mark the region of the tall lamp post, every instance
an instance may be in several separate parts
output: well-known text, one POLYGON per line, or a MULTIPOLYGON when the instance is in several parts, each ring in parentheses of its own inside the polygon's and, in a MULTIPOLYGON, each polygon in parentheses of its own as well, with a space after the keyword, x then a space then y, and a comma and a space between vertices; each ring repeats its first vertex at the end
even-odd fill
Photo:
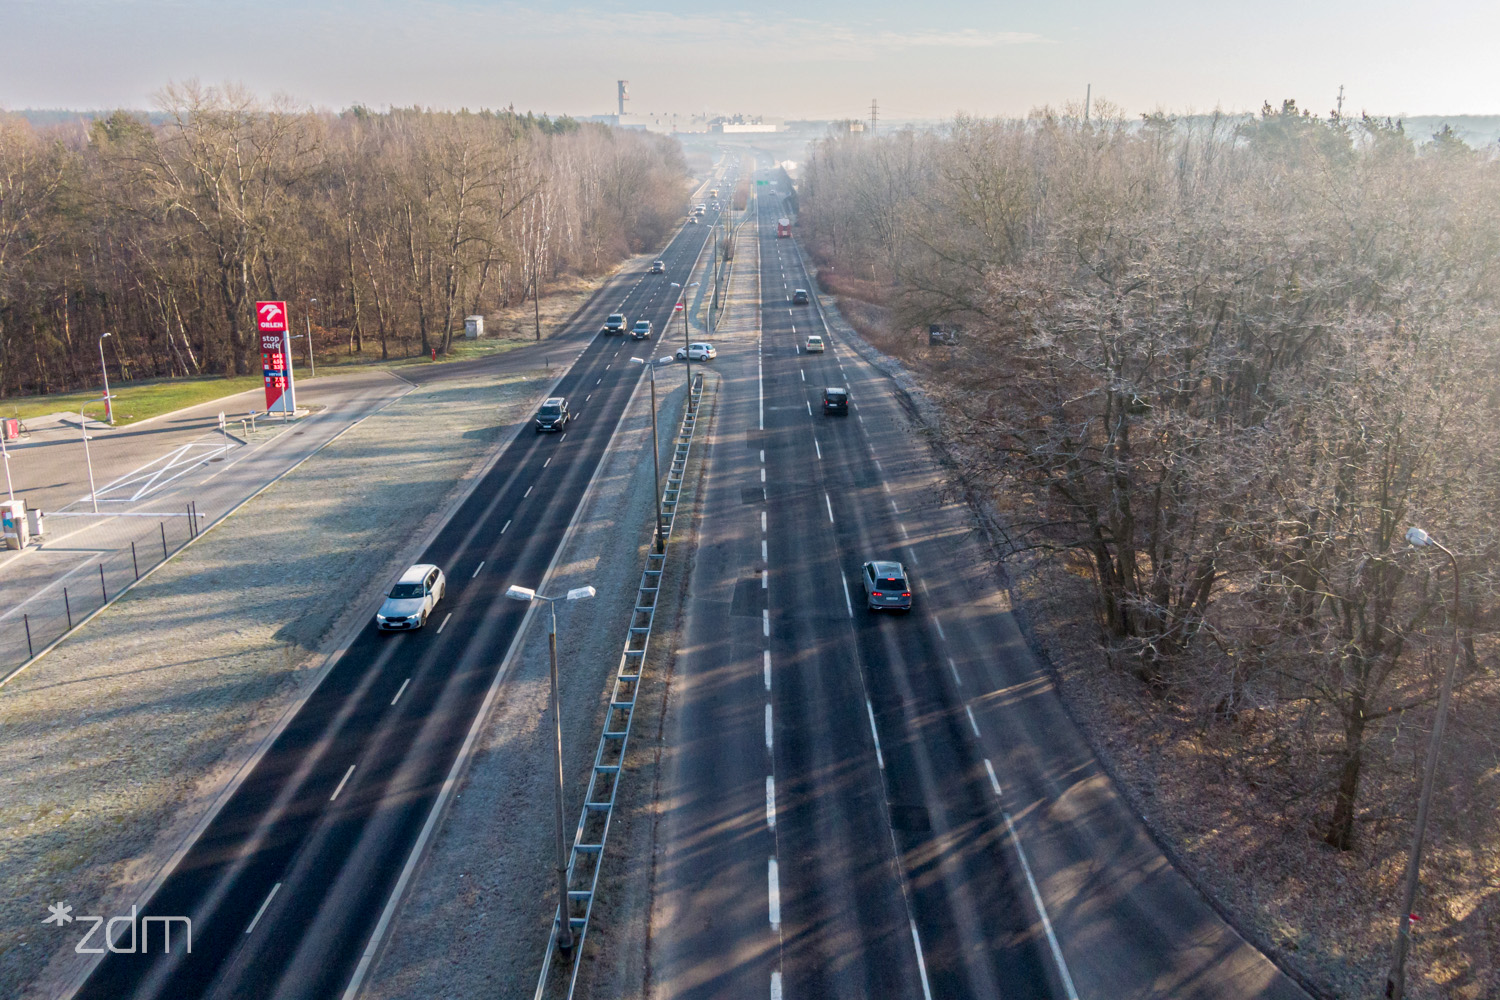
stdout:
MULTIPOLYGON (((313 344, 310 326, 310 317, 311 309, 305 316, 307 336, 307 344, 309 360, 309 378, 316 377, 313 348, 313 344)), ((310 304, 314 306, 318 305, 318 298, 309 299, 310 304)))
POLYGON ((1412 526, 1406 534, 1407 543, 1418 548, 1436 548, 1449 558, 1454 577, 1453 610, 1453 628, 1450 663, 1442 685, 1437 712, 1426 758, 1415 826, 1405 874, 1403 898, 1392 962, 1386 985, 1385 996, 1394 1000, 1402 1000, 1405 994, 1405 963, 1410 944, 1410 925, 1418 884, 1420 863, 1438 759, 1459 658, 1458 614, 1461 593, 1459 568, 1453 552, 1438 542, 1422 529, 1412 526))
POLYGON ((554 774, 556 870, 559 912, 555 946, 564 957, 569 956, 574 946, 567 886, 567 855, 564 830, 564 807, 562 745, 559 708, 558 673, 555 604, 558 600, 573 601, 595 597, 596 591, 592 586, 570 589, 563 598, 544 597, 532 589, 513 585, 506 592, 506 598, 528 602, 540 600, 547 602, 550 613, 548 637, 550 662, 550 709, 554 726, 553 752, 554 774))
POLYGON ((98 342, 101 365, 101 370, 103 377, 103 391, 106 414, 106 422, 113 426, 112 406, 109 389, 106 363, 103 348, 103 340, 111 336, 113 332, 105 332, 100 337, 98 342))
POLYGON ((630 358, 632 363, 645 365, 650 372, 651 394, 651 408, 652 452, 654 475, 654 495, 656 499, 656 525, 654 533, 654 542, 656 551, 661 552, 665 546, 662 534, 663 514, 661 503, 662 490, 659 467, 659 447, 657 425, 657 411, 655 373, 657 365, 672 360, 669 356, 657 361, 651 361, 635 357, 630 358))
POLYGON ((682 289, 677 305, 682 310, 684 321, 684 358, 686 365, 687 384, 688 388, 687 399, 687 405, 690 410, 693 406, 690 348, 690 339, 686 303, 688 289, 700 286, 698 281, 684 286, 676 282, 671 282, 672 287, 682 289))

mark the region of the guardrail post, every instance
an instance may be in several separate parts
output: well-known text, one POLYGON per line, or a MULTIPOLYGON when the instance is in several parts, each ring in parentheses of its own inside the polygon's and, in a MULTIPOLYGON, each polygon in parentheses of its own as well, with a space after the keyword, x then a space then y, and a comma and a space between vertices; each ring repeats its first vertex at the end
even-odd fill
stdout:
POLYGON ((168 556, 167 540, 165 534, 164 521, 159 522, 163 552, 163 559, 165 560, 168 556))
POLYGON ((134 568, 135 579, 138 581, 140 577, 136 549, 136 545, 135 541, 131 541, 133 569, 134 568))
POLYGON ((101 584, 101 590, 104 602, 108 602, 107 588, 105 580, 105 574, 102 560, 98 565, 101 584))
POLYGON ((28 646, 28 657, 34 657, 34 652, 31 631, 29 627, 29 615, 23 613, 23 622, 25 629, 28 646))
POLYGON ((63 587, 63 594, 65 606, 65 612, 68 624, 68 629, 71 630, 73 626, 72 624, 70 604, 67 588, 63 587))

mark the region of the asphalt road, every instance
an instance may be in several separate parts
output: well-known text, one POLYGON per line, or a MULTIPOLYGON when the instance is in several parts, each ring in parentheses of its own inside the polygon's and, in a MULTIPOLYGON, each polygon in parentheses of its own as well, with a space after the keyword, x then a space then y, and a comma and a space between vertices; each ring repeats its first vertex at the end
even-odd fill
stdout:
POLYGON ((688 273, 708 234, 707 225, 689 225, 665 249, 666 276, 630 275, 605 287, 575 321, 582 352, 556 391, 570 399, 574 417, 564 435, 538 435, 524 429, 419 559, 444 566, 450 590, 424 631, 383 636, 370 627, 360 633, 151 899, 140 917, 185 916, 192 918, 192 951, 162 955, 159 929, 154 928, 151 954, 108 954, 76 995, 89 998, 330 997, 343 990, 527 608, 502 596, 510 584, 538 587, 643 370, 628 359, 651 348, 624 338, 593 336, 612 310, 652 319, 659 332, 670 315, 675 293, 668 283, 688 273))
POLYGON ((662 800, 674 804, 663 820, 654 921, 655 974, 661 997, 1295 998, 1302 992, 1232 931, 1165 860, 1102 772, 1020 633, 961 508, 945 500, 930 455, 911 431, 888 379, 828 333, 816 308, 789 302, 795 287, 811 288, 795 241, 775 238, 776 200, 763 196, 760 214, 761 337, 720 344, 720 417, 712 437, 703 542, 696 558, 673 691, 675 704, 662 800), (914 609, 908 616, 868 612, 860 579, 863 561, 902 560, 914 582, 914 609), (848 385, 854 404, 849 416, 823 416, 821 390, 848 385), (824 354, 805 354, 805 337, 816 332, 830 342, 824 354))

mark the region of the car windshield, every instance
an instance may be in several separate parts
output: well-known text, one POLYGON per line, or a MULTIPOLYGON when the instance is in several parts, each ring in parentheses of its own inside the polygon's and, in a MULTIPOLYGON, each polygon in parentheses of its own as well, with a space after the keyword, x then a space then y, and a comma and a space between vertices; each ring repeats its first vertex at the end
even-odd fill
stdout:
POLYGON ((621 323, 625 320, 622 314, 611 314, 608 319, 609 322, 614 323, 621 323))
POLYGON ((398 600, 420 598, 424 596, 424 586, 420 583, 397 583, 389 594, 389 598, 398 600))
POLYGON ((561 406, 550 404, 548 405, 543 405, 539 411, 541 416, 555 416, 559 415, 561 411, 561 406))

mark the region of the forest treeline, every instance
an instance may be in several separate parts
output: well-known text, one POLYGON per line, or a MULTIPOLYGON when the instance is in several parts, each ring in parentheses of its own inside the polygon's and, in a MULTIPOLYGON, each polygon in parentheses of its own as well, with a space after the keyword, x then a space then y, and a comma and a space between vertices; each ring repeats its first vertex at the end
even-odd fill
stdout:
POLYGON ((255 372, 259 366, 252 312, 256 299, 286 299, 299 329, 309 317, 319 351, 384 357, 446 349, 463 316, 521 302, 561 274, 596 275, 634 253, 659 245, 680 218, 686 199, 686 167, 679 145, 669 138, 510 111, 453 113, 411 109, 317 113, 284 100, 263 102, 243 90, 186 84, 163 90, 156 125, 124 111, 81 125, 35 129, 19 116, 0 115, 0 396, 54 391, 92 383, 98 375, 98 337, 107 330, 106 360, 132 377, 255 372))
POLYGON ((1205 726, 1253 726, 1257 751, 1235 762, 1254 783, 1274 773, 1293 800, 1318 804, 1309 814, 1320 838, 1345 851, 1357 845, 1359 833, 1408 816, 1454 617, 1448 563, 1403 541, 1408 526, 1419 525, 1456 550, 1464 584, 1456 621, 1464 647, 1458 696, 1494 696, 1497 528, 1500 524, 1500 162, 1444 131, 1419 146, 1397 122, 1312 116, 1288 102, 1249 121, 1039 113, 1022 122, 960 119, 944 132, 834 137, 819 143, 800 182, 801 228, 833 280, 857 281, 889 309, 892 342, 920 359, 928 322, 962 326, 958 344, 929 354, 948 439, 975 487, 1002 498, 1013 546, 1051 551, 1092 577, 1106 657, 1170 705, 1191 707, 1205 726), (1368 802, 1368 786, 1394 791, 1368 802))

